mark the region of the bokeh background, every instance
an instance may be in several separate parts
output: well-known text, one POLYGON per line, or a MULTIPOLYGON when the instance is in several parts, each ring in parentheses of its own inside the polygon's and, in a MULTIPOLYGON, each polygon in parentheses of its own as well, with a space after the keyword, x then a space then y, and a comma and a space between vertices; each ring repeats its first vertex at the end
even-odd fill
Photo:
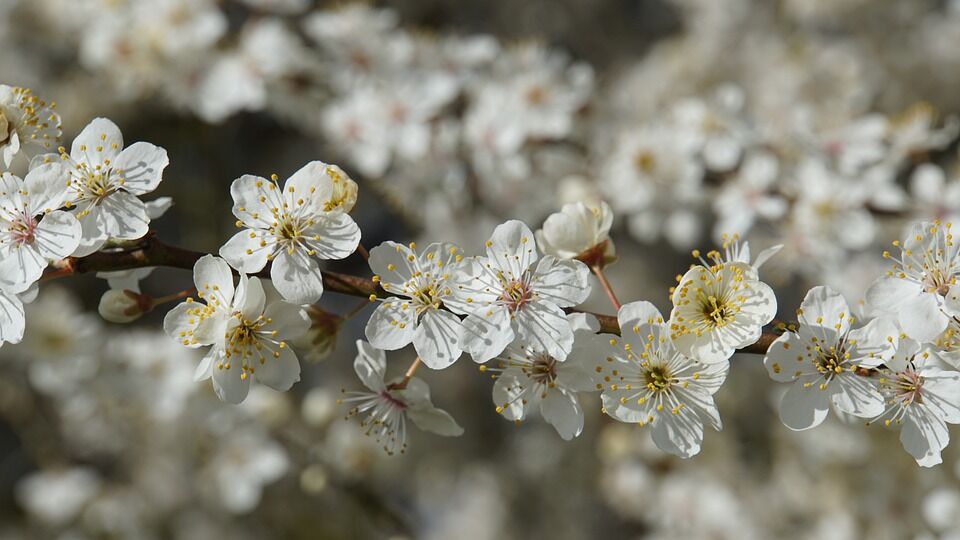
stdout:
MULTIPOLYGON (((786 321, 811 285, 831 284, 857 306, 867 286, 886 269, 880 253, 910 220, 952 217, 960 208, 960 186, 955 169, 960 87, 960 3, 943 1, 801 0, 400 0, 358 4, 287 0, 0 0, 0 83, 27 87, 58 106, 65 145, 95 116, 111 117, 129 142, 144 140, 167 148, 171 161, 156 195, 173 197, 174 207, 153 225, 159 237, 186 248, 214 252, 234 231, 228 185, 243 173, 286 177, 311 159, 340 164, 361 186, 354 214, 368 249, 384 241, 454 241, 475 252, 499 221, 518 217, 534 228, 567 201, 605 199, 618 215, 612 233, 620 260, 607 273, 622 301, 645 299, 669 310, 668 289, 691 261, 688 251, 714 247, 723 233, 739 233, 755 249, 783 243, 785 249, 764 268, 764 279, 774 285, 786 321)), ((936 469, 920 469, 901 448, 896 432, 835 416, 809 433, 791 433, 776 418, 782 388, 768 379, 758 356, 737 355, 717 400, 725 429, 707 433, 701 455, 687 461, 655 449, 645 431, 602 416, 597 395, 582 395, 587 417, 583 435, 567 443, 537 417, 516 426, 495 414, 490 382, 467 357, 443 372, 421 371, 437 405, 451 412, 467 433, 450 440, 413 430, 406 454, 390 457, 334 404, 341 388, 358 388, 351 364, 370 308, 339 324, 339 332, 302 344, 303 380, 284 395, 260 387, 240 407, 219 403, 207 384, 191 381, 198 358, 161 334, 162 309, 126 327, 107 323, 95 311, 106 284, 92 275, 46 283, 29 311, 25 343, 0 349, 0 538, 460 538, 960 538, 960 468, 954 447, 936 469)), ((141 285, 159 296, 191 286, 189 272, 161 268, 141 285)), ((363 300, 327 293, 319 306, 330 314, 346 315, 363 300)), ((345 273, 370 275, 362 259, 356 256, 326 266, 345 273)), ((389 370, 399 376, 413 357, 411 350, 389 354, 389 370)), ((613 313, 598 286, 586 309, 613 313)))

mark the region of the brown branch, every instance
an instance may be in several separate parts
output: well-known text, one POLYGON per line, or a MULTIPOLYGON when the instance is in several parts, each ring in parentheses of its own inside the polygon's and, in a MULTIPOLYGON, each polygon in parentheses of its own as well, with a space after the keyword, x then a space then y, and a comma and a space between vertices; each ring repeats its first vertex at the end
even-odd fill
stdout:
MULTIPOLYGON (((117 271, 148 267, 167 267, 191 270, 198 259, 207 254, 165 244, 152 235, 148 235, 135 243, 115 250, 98 252, 82 258, 71 257, 51 264, 41 280, 48 280, 69 276, 96 272, 117 271)), ((385 297, 390 295, 378 287, 377 283, 368 278, 333 272, 322 271, 325 291, 361 297, 385 297)), ((779 334, 766 330, 756 342, 737 351, 743 353, 764 354, 779 334)), ((598 318, 602 332, 620 334, 620 329, 615 316, 590 313, 598 318)), ((256 275, 269 278, 269 271, 266 269, 256 275)), ((571 307, 570 312, 584 312, 571 307)))

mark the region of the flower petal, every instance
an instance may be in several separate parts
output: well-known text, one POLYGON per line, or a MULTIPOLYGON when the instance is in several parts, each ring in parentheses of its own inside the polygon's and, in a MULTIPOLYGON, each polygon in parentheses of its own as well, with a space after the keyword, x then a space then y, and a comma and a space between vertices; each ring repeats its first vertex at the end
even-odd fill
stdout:
POLYGON ((820 390, 817 384, 805 387, 803 381, 797 381, 790 386, 784 395, 779 408, 781 420, 785 426, 794 431, 803 431, 820 425, 827 417, 830 405, 830 390, 820 390))
POLYGON ((250 274, 259 272, 265 267, 273 247, 270 243, 261 247, 261 240, 265 235, 260 231, 253 229, 244 229, 233 236, 219 249, 219 255, 240 272, 250 274))
POLYGON ((547 391, 546 397, 540 402, 540 411, 544 419, 554 427, 563 440, 571 440, 579 435, 582 431, 584 423, 583 412, 574 393, 570 393, 557 389, 547 391))
POLYGON ((373 313, 367 323, 365 330, 365 334, 371 345, 379 349, 390 350, 397 350, 409 344, 414 338, 417 331, 416 322, 416 311, 411 302, 391 298, 384 301, 373 313))
MULTIPOLYGON (((460 347, 471 355, 476 363, 483 363, 500 354, 513 340, 515 335, 510 323, 510 316, 508 310, 502 307, 492 307, 484 314, 468 316, 463 322, 463 333, 460 338, 460 347)), ((570 327, 564 318, 563 324, 570 327)))
POLYGON ((490 239, 486 250, 487 256, 493 265, 514 277, 519 278, 538 258, 534 235, 525 224, 517 220, 510 220, 496 227, 490 239))
POLYGON ((459 345, 459 338, 463 330, 461 321, 457 316, 447 311, 431 309, 422 315, 413 338, 414 346, 422 361, 431 369, 443 369, 453 364, 461 355, 462 351, 459 345))
POLYGON ((122 188, 136 195, 142 195, 154 191, 162 180, 162 173, 169 163, 166 150, 147 142, 137 142, 121 151, 112 164, 113 171, 122 170, 124 182, 122 188))
POLYGON ((241 403, 246 397, 249 391, 250 383, 250 377, 245 378, 241 377, 242 371, 241 366, 236 362, 229 363, 227 360, 220 360, 224 362, 223 367, 215 365, 213 368, 213 386, 216 394, 220 400, 228 403, 237 404, 241 403), (229 368, 225 367, 229 364, 229 368))
POLYGON ((356 251, 361 238, 361 231, 350 215, 345 213, 330 213, 314 216, 315 224, 311 227, 305 230, 304 234, 308 237, 306 241, 307 245, 316 252, 315 256, 325 260, 335 260, 344 259, 356 251))
POLYGON ((576 260, 561 260, 551 255, 547 255, 539 261, 530 286, 540 299, 553 303, 561 307, 568 307, 577 305, 585 301, 589 295, 591 288, 589 281, 589 270, 585 264, 576 260))
POLYGON ((513 326, 517 336, 520 340, 530 345, 533 349, 546 352, 558 360, 564 360, 571 351, 574 341, 573 331, 562 309, 551 303, 540 300, 536 300, 527 304, 514 313, 513 326))
POLYGON ((221 302, 225 308, 232 305, 234 294, 234 285, 233 274, 227 262, 220 258, 210 255, 205 255, 195 263, 193 273, 195 286, 209 304, 212 299, 221 302))
POLYGON ((365 386, 372 391, 379 392, 385 389, 384 379, 386 368, 386 354, 381 350, 377 349, 370 344, 361 340, 356 341, 358 353, 354 361, 354 368, 357 375, 365 386))
POLYGON ((254 366, 256 380, 278 391, 288 391, 300 378, 301 367, 296 355, 288 346, 278 350, 280 356, 265 355, 265 361, 258 366, 254 366))
POLYGON ((270 274, 274 286, 284 299, 291 303, 298 304, 309 304, 316 303, 320 298, 323 292, 323 286, 322 273, 317 262, 301 250, 297 249, 291 253, 286 250, 279 251, 273 261, 270 274))

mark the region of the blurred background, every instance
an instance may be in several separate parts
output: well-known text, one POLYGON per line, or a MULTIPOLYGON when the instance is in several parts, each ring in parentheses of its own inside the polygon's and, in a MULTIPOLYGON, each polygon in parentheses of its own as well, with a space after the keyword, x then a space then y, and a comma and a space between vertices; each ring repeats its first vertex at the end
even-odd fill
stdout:
MULTIPOLYGON (((960 103, 960 3, 947 1, 817 0, 394 0, 363 4, 306 0, 0 0, 0 83, 27 88, 58 107, 65 147, 92 118, 106 116, 120 125, 127 143, 145 140, 166 148, 171 162, 155 195, 173 197, 174 206, 152 225, 163 240, 212 253, 234 232, 229 183, 242 174, 288 176, 310 160, 339 164, 360 184, 360 197, 353 214, 368 249, 384 241, 453 241, 476 253, 498 222, 516 217, 535 229, 566 202, 606 200, 617 215, 611 235, 619 258, 607 273, 621 301, 649 300, 668 313, 668 289, 691 262, 690 249, 711 249, 727 234, 739 234, 755 250, 784 243, 784 250, 762 269, 788 321, 809 287, 829 283, 858 307, 867 286, 887 268, 880 254, 911 220, 953 217, 960 209, 956 140, 960 103)), ((656 450, 646 432, 603 416, 597 394, 582 395, 587 427, 568 443, 537 417, 516 426, 495 414, 490 381, 467 357, 442 372, 421 371, 436 405, 449 411, 467 432, 452 440, 412 430, 406 454, 388 457, 335 402, 341 388, 360 388, 351 366, 370 308, 342 321, 363 299, 326 293, 319 305, 339 331, 317 331, 299 347, 303 379, 284 395, 259 386, 240 407, 219 403, 208 383, 191 380, 199 358, 161 333, 162 309, 127 327, 106 323, 95 312, 105 281, 84 276, 43 284, 38 300, 29 306, 25 341, 0 348, 0 538, 465 538, 960 538, 960 469, 955 448, 947 448, 942 466, 921 470, 901 447, 897 432, 834 416, 815 430, 793 434, 776 417, 782 387, 769 380, 758 356, 737 355, 717 400, 725 429, 706 433, 702 454, 685 461, 656 450)), ((191 286, 189 272, 161 268, 141 284, 145 292, 162 296, 191 286)), ((414 354, 408 349, 387 355, 390 375, 401 375, 414 354)), ((369 277, 364 261, 355 256, 325 267, 369 277)), ((614 313, 598 286, 585 309, 614 313)))

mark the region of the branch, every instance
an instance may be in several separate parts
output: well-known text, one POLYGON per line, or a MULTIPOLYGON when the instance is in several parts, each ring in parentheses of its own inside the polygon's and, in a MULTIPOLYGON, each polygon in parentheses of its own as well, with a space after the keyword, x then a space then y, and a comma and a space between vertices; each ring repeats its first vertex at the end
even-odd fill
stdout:
MULTIPOLYGON (((52 263, 41 279, 48 280, 74 275, 98 272, 118 271, 149 267, 166 267, 192 270, 196 261, 207 253, 189 250, 168 245, 159 240, 151 233, 142 239, 105 251, 98 252, 82 258, 71 257, 52 263)), ((322 271, 323 281, 325 291, 367 298, 371 296, 386 297, 390 295, 381 289, 372 279, 334 272, 322 271)), ((779 335, 771 331, 764 331, 758 341, 739 350, 743 353, 765 354, 772 343, 779 335)), ((598 319, 602 332, 620 334, 619 325, 615 316, 592 313, 570 307, 567 311, 590 313, 598 319)), ((255 275, 269 279, 269 267, 255 275)))

